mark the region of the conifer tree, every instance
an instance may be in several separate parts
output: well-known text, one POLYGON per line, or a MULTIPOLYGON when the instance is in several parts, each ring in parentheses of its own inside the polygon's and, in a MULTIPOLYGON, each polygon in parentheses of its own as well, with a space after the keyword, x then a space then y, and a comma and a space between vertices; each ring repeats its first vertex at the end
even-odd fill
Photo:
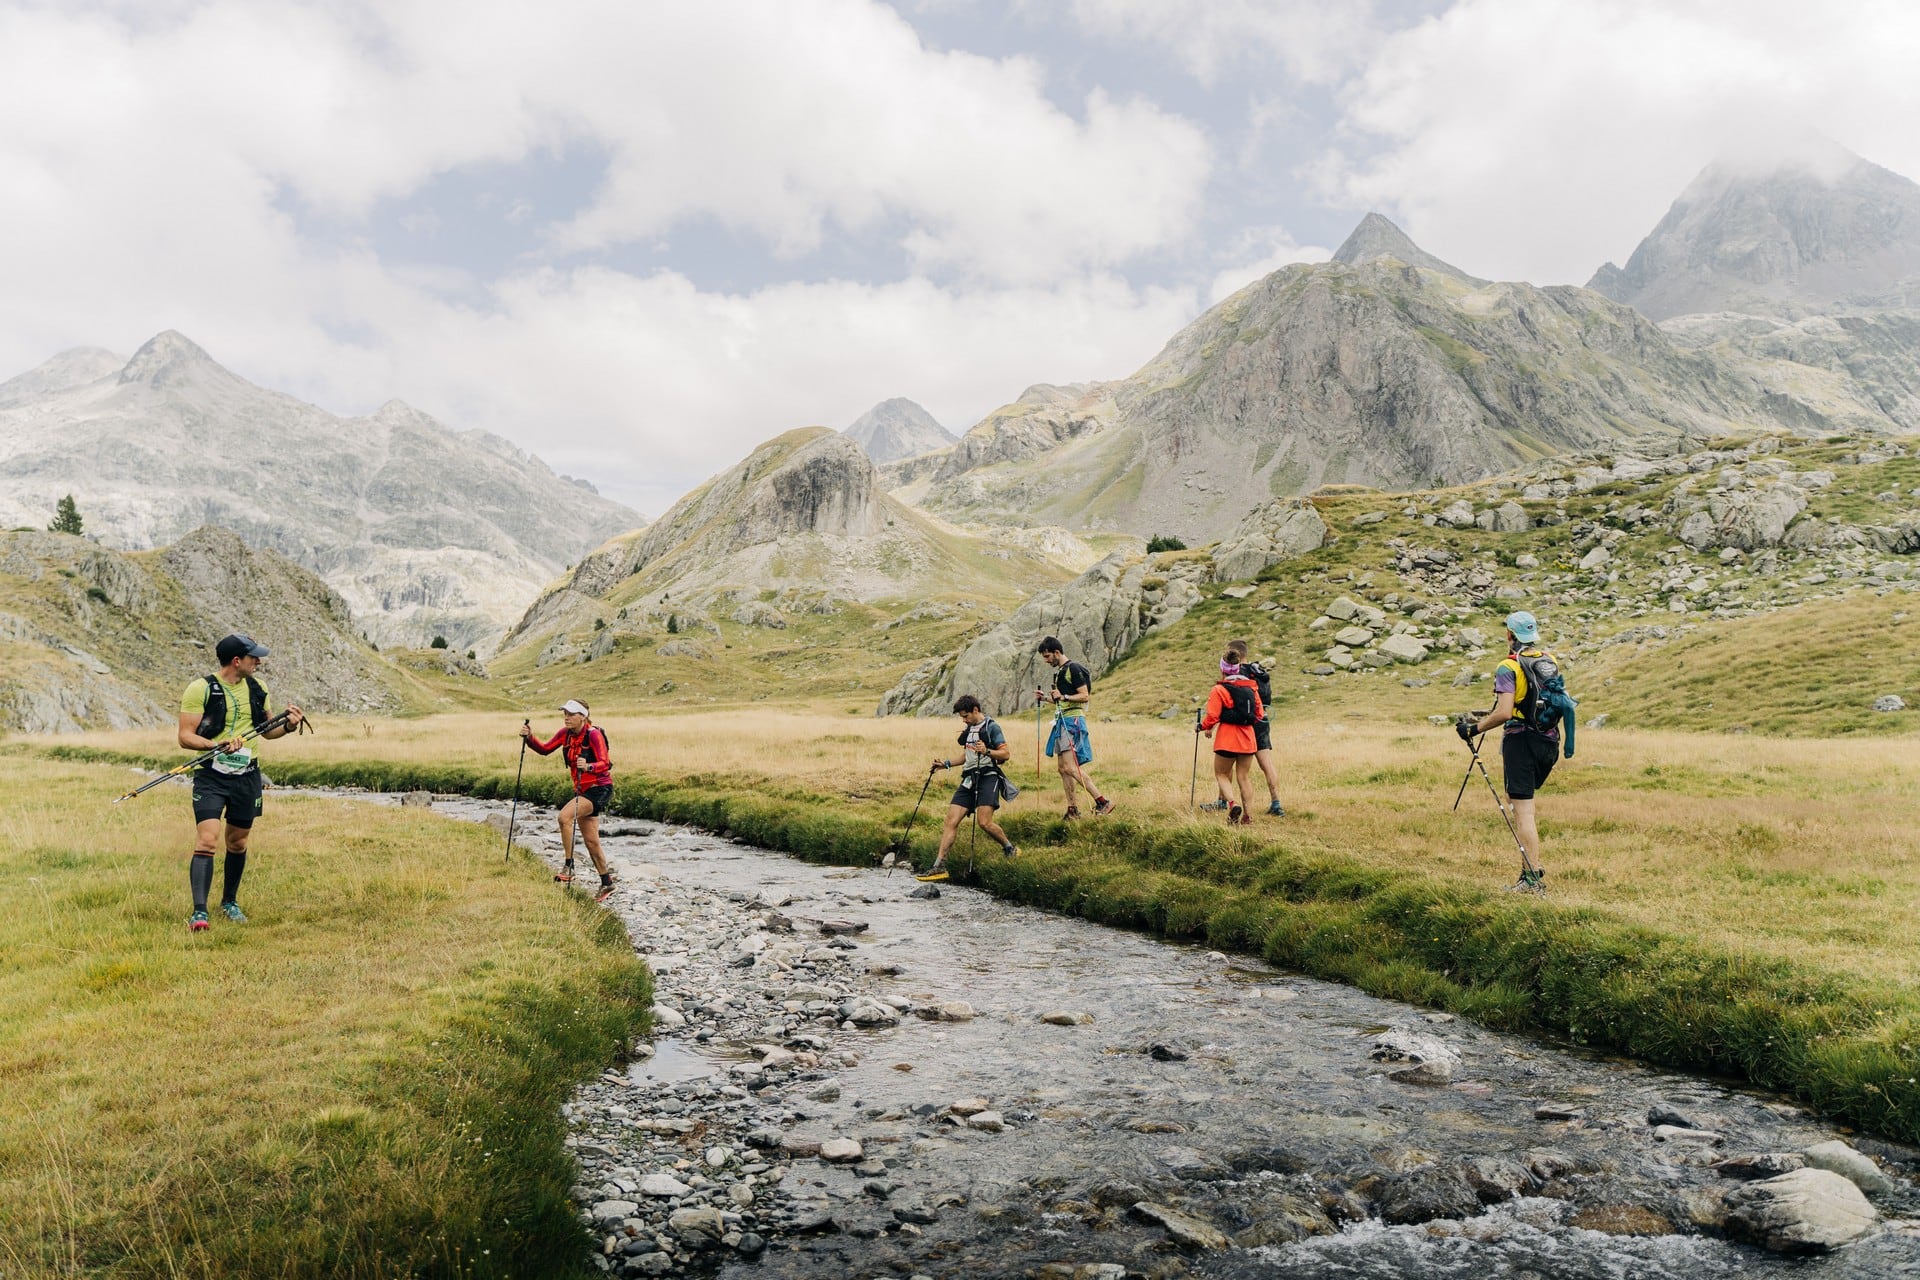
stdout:
POLYGON ((79 535, 83 532, 83 521, 78 511, 74 497, 70 493, 59 500, 55 517, 48 527, 48 531, 79 535))

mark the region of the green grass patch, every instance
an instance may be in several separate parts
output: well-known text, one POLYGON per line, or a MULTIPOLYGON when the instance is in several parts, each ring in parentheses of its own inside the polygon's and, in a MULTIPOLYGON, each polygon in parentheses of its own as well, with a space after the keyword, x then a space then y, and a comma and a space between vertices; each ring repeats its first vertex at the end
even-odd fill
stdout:
POLYGON ((186 855, 193 835, 183 788, 168 787, 111 807, 125 772, 12 754, 0 806, 0 953, 0 1075, 10 1103, 0 1117, 0 1274, 229 1277, 588 1275, 588 1240, 567 1193, 574 1174, 558 1107, 643 1028, 651 984, 616 918, 545 884, 544 867, 502 859, 496 833, 428 816, 270 791, 240 896, 254 920, 189 936, 186 855))

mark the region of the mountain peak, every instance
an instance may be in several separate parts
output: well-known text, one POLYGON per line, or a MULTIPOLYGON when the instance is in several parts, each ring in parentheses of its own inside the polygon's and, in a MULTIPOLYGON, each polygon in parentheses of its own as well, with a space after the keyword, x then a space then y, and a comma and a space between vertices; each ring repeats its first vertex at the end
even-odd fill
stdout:
POLYGON ((879 464, 932 452, 951 446, 957 438, 916 402, 903 397, 894 397, 876 404, 846 429, 844 434, 862 448, 874 463, 879 464))
POLYGON ((1420 249, 1393 221, 1376 212, 1368 212, 1333 255, 1333 261, 1355 267, 1382 258, 1391 258, 1412 266, 1434 270, 1476 285, 1487 283, 1420 249))
POLYGON ((1819 136, 1799 139, 1765 157, 1739 153, 1714 160, 1692 180, 1622 268, 1608 264, 1597 271, 1588 286, 1661 321, 1678 315, 1730 311, 1794 319, 1846 308, 1920 305, 1920 185, 1819 136))
POLYGON ((119 380, 122 384, 143 383, 157 387, 175 386, 198 374, 212 373, 233 377, 204 350, 176 330, 167 330, 159 333, 138 349, 120 372, 119 380))
POLYGON ((126 358, 99 347, 77 347, 60 352, 34 368, 0 383, 0 409, 82 386, 119 373, 126 362, 126 358))

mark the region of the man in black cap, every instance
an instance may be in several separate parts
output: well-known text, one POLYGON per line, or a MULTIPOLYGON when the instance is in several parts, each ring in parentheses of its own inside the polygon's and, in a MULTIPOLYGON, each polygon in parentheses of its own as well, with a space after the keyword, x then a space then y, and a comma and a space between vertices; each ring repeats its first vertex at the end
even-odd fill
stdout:
POLYGON ((276 739, 296 730, 304 717, 298 706, 287 706, 285 722, 250 739, 243 736, 274 719, 267 690, 255 676, 270 651, 247 635, 229 634, 217 643, 218 672, 192 681, 183 692, 177 743, 186 750, 218 753, 195 773, 191 793, 197 834, 189 868, 193 905, 189 931, 198 932, 210 929, 207 901, 211 886, 214 851, 225 819, 222 912, 235 924, 248 919, 237 903, 237 891, 245 867, 250 831, 264 804, 257 746, 262 739, 276 739))

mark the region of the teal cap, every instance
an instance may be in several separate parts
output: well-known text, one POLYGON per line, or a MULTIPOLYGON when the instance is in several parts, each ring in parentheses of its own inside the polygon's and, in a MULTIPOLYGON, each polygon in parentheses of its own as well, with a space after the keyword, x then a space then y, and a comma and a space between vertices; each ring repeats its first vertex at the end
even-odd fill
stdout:
POLYGON ((1539 638, 1539 631, 1537 622, 1532 613, 1523 610, 1514 612, 1505 619, 1505 626, 1520 642, 1527 643, 1537 642, 1539 638))

